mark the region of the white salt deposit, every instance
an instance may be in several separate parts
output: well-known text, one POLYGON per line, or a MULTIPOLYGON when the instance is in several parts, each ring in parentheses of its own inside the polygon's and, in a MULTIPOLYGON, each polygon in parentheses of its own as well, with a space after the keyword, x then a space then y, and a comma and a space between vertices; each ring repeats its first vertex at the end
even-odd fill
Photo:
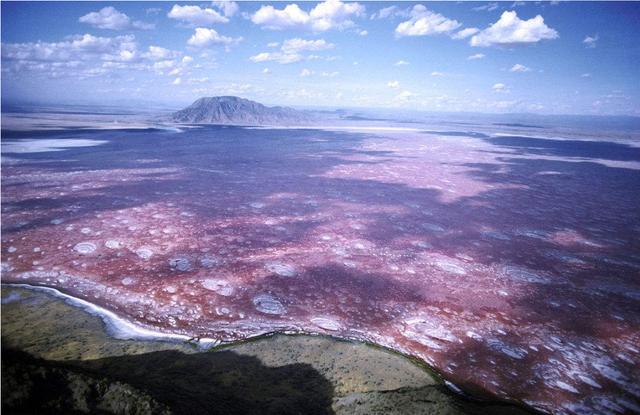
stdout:
POLYGON ((202 285, 205 289, 216 292, 218 294, 224 296, 231 296, 234 292, 234 288, 226 281, 218 279, 207 279, 202 281, 202 285))
POLYGON ((322 317, 311 318, 311 322, 317 326, 323 329, 330 331, 337 331, 341 329, 343 327, 335 320, 330 318, 322 317))
POLYGON ((519 282, 538 283, 542 284, 546 284, 550 282, 550 279, 546 276, 539 272, 534 271, 527 268, 518 266, 510 265, 506 265, 501 268, 502 273, 508 277, 512 280, 519 282))
POLYGON ((284 305, 277 299, 273 296, 269 294, 259 294, 252 299, 252 301, 257 310, 263 313, 269 314, 278 315, 286 313, 286 309, 284 305))
POLYGON ((83 255, 92 253, 97 249, 96 245, 90 242, 81 242, 77 244, 76 244, 73 249, 77 252, 83 255))
POLYGON ((62 151, 68 148, 96 146, 108 142, 101 140, 77 139, 20 139, 4 142, 3 141, 2 150, 3 153, 16 153, 20 154, 29 153, 34 153, 54 151, 62 151))
POLYGON ((466 273, 465 269, 457 263, 452 260, 445 259, 441 258, 436 260, 434 264, 441 270, 452 274, 461 275, 465 275, 466 273))
POLYGON ((266 269, 270 272, 278 275, 284 277, 294 277, 298 274, 296 268, 291 265, 279 262, 270 262, 265 265, 266 269))
POLYGON ((153 255, 153 251, 151 249, 144 247, 137 249, 135 252, 138 257, 142 259, 146 260, 150 259, 153 255))
MULTIPOLYGON (((29 289, 46 293, 65 300, 70 305, 78 307, 93 315, 100 317, 104 322, 108 332, 112 336, 118 339, 162 340, 181 341, 192 341, 192 337, 180 334, 160 332, 137 325, 121 318, 114 313, 101 307, 89 302, 63 293, 53 288, 29 285, 27 284, 5 284, 9 286, 29 289)), ((217 339, 205 338, 201 338, 198 343, 203 348, 213 347, 221 342, 217 339)))
POLYGON ((108 240, 105 242, 105 246, 110 249, 117 249, 121 247, 121 243, 117 240, 114 240, 110 239, 112 240, 108 240))

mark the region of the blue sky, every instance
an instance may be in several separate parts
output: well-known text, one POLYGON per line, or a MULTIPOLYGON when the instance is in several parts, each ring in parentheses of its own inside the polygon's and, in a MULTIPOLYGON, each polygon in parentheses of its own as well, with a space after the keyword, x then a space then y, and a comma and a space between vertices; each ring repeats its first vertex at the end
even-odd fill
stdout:
POLYGON ((332 0, 325 2, 49 2, 2 2, 2 93, 4 101, 115 103, 144 101, 181 105, 204 95, 238 95, 269 104, 308 106, 409 108, 430 111, 526 112, 561 114, 640 114, 640 3, 574 2, 343 2, 332 0))

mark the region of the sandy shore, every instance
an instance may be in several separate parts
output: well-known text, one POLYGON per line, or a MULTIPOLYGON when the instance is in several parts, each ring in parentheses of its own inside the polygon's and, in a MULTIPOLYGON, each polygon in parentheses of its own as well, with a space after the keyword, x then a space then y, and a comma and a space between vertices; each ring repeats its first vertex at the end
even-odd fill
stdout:
POLYGON ((109 336, 101 319, 46 293, 20 288, 2 287, 2 388, 2 408, 5 413, 27 412, 48 413, 62 412, 107 413, 251 413, 396 414, 419 413, 447 414, 490 413, 521 414, 527 411, 508 404, 472 401, 452 392, 428 367, 398 354, 377 347, 325 337, 276 335, 203 351, 193 342, 121 340, 109 336))

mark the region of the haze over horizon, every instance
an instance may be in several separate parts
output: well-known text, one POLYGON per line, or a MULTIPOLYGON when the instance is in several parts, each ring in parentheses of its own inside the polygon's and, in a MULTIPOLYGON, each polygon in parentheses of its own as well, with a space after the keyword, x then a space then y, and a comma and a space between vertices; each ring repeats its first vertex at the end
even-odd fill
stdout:
POLYGON ((115 103, 143 101, 184 105, 202 96, 236 95, 271 105, 389 108, 429 111, 609 115, 640 115, 640 87, 636 81, 640 68, 640 47, 636 44, 640 34, 640 5, 636 3, 493 2, 435 3, 393 2, 343 2, 332 0, 319 3, 266 2, 140 3, 108 2, 64 3, 2 2, 2 101, 115 103))

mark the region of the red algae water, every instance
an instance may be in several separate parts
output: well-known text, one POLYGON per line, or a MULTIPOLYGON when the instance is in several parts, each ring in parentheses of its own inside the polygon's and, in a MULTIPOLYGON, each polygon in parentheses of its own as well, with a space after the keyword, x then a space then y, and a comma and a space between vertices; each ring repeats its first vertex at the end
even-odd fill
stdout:
POLYGON ((2 175, 2 281, 49 286, 101 306, 147 329, 231 341, 275 331, 305 331, 369 341, 418 357, 437 368, 447 379, 469 391, 487 392, 556 413, 640 413, 640 148, 624 142, 531 135, 529 131, 506 134, 484 131, 265 129, 209 127, 179 132, 147 130, 52 132, 4 137, 2 175))

